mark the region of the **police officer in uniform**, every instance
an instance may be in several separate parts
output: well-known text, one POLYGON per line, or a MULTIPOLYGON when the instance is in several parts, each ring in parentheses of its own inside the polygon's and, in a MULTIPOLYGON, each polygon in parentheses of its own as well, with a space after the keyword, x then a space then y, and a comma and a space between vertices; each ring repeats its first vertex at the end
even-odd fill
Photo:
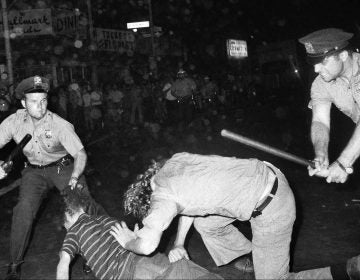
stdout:
POLYGON ((360 127, 359 123, 360 113, 360 55, 352 50, 350 46, 349 41, 354 35, 337 28, 328 28, 313 32, 299 39, 300 43, 304 44, 306 50, 308 62, 313 65, 315 71, 318 75, 313 82, 311 88, 311 100, 308 107, 312 110, 311 138, 313 145, 315 156, 315 169, 309 168, 309 176, 315 175, 326 178, 327 183, 333 182, 344 183, 347 179, 349 174, 353 172, 352 166, 360 154, 360 127), (330 137, 330 110, 333 104, 346 115, 356 124, 355 129, 347 145, 333 163, 329 164, 328 148, 330 137))
MULTIPOLYGON (((22 170, 22 181, 19 192, 18 202, 13 211, 10 245, 10 262, 6 279, 20 279, 20 266, 23 261, 24 253, 28 244, 33 222, 43 198, 46 193, 54 186, 61 192, 67 186, 74 188, 80 187, 90 196, 83 173, 87 160, 87 155, 81 141, 75 132, 73 125, 47 109, 48 102, 49 80, 39 76, 35 76, 22 80, 15 90, 16 97, 20 99, 24 109, 20 109, 5 119, 0 125, 0 148, 13 139, 18 144, 27 133, 33 137, 28 144, 24 147, 23 152, 27 159, 26 167, 22 170)), ((90 214, 106 213, 92 198, 87 211, 90 214)), ((7 175, 4 168, 0 167, 0 180, 7 175)))
POLYGON ((189 124, 192 120, 193 110, 193 95, 195 91, 197 86, 194 80, 190 77, 188 75, 186 71, 182 69, 180 69, 177 74, 176 80, 174 82, 171 87, 171 93, 177 100, 177 112, 176 116, 177 122, 179 127, 183 128, 189 124))

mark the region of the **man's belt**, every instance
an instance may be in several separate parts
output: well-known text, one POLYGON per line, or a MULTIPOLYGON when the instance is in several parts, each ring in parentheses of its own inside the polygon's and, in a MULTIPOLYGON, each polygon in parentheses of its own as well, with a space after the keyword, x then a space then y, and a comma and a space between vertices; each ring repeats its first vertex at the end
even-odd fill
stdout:
MULTIPOLYGON (((269 204, 272 200, 277 191, 278 187, 278 178, 276 177, 272 188, 269 194, 266 198, 262 204, 255 208, 255 209, 252 213, 251 217, 254 218, 255 218, 263 213, 262 212, 269 204)), ((276 173, 268 166, 272 172, 276 175, 276 173)))
POLYGON ((26 162, 26 166, 29 167, 33 168, 42 169, 55 166, 66 166, 73 162, 73 157, 69 154, 67 154, 67 155, 54 162, 50 163, 46 165, 35 165, 28 162, 26 162))

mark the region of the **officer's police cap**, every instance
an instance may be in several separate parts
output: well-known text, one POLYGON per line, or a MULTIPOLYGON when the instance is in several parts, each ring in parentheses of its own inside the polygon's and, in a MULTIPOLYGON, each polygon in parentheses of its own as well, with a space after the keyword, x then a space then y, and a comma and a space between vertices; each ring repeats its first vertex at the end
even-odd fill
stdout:
POLYGON ((326 29, 322 29, 311 33, 299 39, 300 43, 304 44, 306 50, 307 56, 307 60, 309 63, 314 65, 321 62, 325 57, 332 55, 339 52, 349 46, 349 40, 353 37, 353 33, 349 33, 337 28, 328 28, 326 29))
POLYGON ((34 76, 25 79, 19 83, 15 90, 15 95, 17 99, 23 99, 27 93, 46 93, 48 92, 50 87, 48 79, 43 77, 38 76, 34 76))

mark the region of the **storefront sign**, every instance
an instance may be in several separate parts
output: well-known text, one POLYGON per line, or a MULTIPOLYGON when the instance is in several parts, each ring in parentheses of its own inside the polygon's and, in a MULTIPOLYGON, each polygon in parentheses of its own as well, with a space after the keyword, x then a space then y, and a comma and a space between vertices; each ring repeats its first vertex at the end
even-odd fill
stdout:
POLYGON ((247 45, 246 41, 240 40, 228 39, 227 42, 227 49, 228 57, 231 58, 236 58, 234 59, 248 57, 247 46, 247 45))
POLYGON ((79 16, 78 16, 73 13, 68 13, 64 14, 61 14, 56 16, 53 21, 54 32, 58 34, 71 34, 77 31, 79 27, 79 16))
MULTIPOLYGON (((8 13, 8 20, 10 36, 13 34, 17 36, 27 36, 48 35, 53 33, 51 13, 51 9, 35 9, 31 10, 27 10, 17 11, 13 10, 8 13)), ((0 24, 1 36, 3 36, 3 20, 1 14, 0 19, 0 24)))
POLYGON ((132 31, 128 31, 109 29, 96 28, 96 33, 97 47, 99 51, 112 51, 119 52, 130 51, 134 51, 135 47, 135 37, 132 31))

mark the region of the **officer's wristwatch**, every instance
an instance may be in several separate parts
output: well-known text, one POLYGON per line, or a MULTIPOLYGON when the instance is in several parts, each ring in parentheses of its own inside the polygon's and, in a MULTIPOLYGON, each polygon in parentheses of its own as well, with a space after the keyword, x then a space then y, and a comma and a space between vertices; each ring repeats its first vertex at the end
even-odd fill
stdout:
POLYGON ((335 161, 337 164, 342 170, 348 174, 352 174, 353 172, 353 167, 349 166, 351 167, 346 167, 338 160, 335 161))

